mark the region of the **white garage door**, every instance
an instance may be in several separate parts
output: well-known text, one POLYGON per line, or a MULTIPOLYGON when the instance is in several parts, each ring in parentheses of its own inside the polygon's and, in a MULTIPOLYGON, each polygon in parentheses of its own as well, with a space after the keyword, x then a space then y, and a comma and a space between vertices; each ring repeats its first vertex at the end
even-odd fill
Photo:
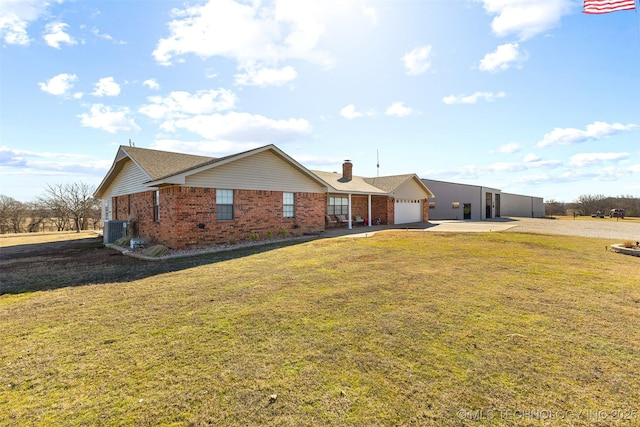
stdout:
POLYGON ((406 199, 395 199, 395 224, 402 224, 407 223, 420 222, 423 220, 422 211, 422 200, 406 199))

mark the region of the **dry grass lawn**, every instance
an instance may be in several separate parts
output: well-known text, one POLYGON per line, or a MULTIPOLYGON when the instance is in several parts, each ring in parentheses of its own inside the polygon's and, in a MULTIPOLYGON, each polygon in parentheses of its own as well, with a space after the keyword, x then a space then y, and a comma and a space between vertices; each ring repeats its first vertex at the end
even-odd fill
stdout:
POLYGON ((622 425, 640 424, 640 259, 603 250, 608 241, 575 237, 509 233, 446 234, 389 232, 368 238, 321 239, 261 253, 133 280, 0 296, 0 425, 37 426, 62 425, 194 426, 461 425, 611 425, 613 410, 630 419, 622 425), (535 415, 558 415, 565 410, 572 420, 535 420, 535 415), (527 416, 507 411, 529 411, 527 416))

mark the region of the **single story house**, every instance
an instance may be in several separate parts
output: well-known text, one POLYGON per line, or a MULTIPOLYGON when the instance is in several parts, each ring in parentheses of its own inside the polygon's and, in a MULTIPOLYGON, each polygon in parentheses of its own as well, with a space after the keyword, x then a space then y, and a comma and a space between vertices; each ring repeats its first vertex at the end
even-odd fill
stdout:
POLYGON ((544 217, 544 200, 540 197, 528 196, 504 193, 499 189, 483 186, 463 184, 427 179, 422 179, 423 183, 437 195, 428 200, 429 208, 429 218, 433 220, 483 220, 502 217, 530 217, 539 218, 544 217))
MULTIPOLYGON (((288 232, 321 231, 327 226, 337 224, 336 216, 344 215, 346 227, 353 227, 354 219, 360 217, 370 227, 372 223, 397 224, 428 220, 427 198, 434 196, 416 174, 371 178, 358 177, 352 174, 353 163, 345 161, 342 174, 308 170, 274 145, 266 146, 220 158, 215 158, 126 146, 120 146, 110 169, 94 193, 94 197, 102 200, 102 216, 106 226, 113 222, 121 223, 128 228, 131 235, 178 249, 247 239, 252 235, 265 236, 288 232)), ((105 229, 105 242, 112 237, 105 229)))

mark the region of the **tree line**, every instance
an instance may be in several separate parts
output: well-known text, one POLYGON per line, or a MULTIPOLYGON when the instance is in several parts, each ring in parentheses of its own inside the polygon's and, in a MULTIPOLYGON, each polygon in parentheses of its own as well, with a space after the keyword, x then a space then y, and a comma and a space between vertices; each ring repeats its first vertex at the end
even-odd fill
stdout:
POLYGON ((586 194, 578 197, 575 202, 567 203, 550 200, 545 202, 545 215, 548 216, 578 214, 576 215, 590 216, 599 212, 608 217, 610 209, 624 209, 626 217, 640 217, 640 198, 627 195, 623 195, 615 197, 605 196, 601 194, 590 195, 586 194))
POLYGON ((0 194, 0 234, 13 233, 52 231, 67 231, 72 230, 79 231, 99 227, 101 214, 99 200, 93 197, 94 187, 82 182, 75 183, 47 185, 42 196, 38 197, 36 201, 24 203, 7 196, 0 194))

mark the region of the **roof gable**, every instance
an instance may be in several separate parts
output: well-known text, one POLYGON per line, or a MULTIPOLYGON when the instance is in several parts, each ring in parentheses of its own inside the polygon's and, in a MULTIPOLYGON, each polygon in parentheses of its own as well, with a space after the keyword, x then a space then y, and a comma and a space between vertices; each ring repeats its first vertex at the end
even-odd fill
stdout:
POLYGON ((170 176, 188 169, 216 160, 215 158, 211 157, 202 156, 148 149, 142 148, 121 146, 120 150, 145 171, 152 181, 166 176, 170 176))
POLYGON ((334 172, 311 171, 324 181, 336 192, 367 194, 392 194, 399 189, 411 182, 415 183, 415 186, 425 193, 426 197, 433 197, 432 193, 420 179, 416 174, 409 174, 369 178, 357 176, 352 176, 352 180, 344 181, 342 174, 334 172))
POLYGON ((270 145, 265 146, 220 158, 210 158, 209 160, 173 174, 169 174, 151 181, 147 184, 152 185, 175 184, 184 185, 187 177, 228 164, 241 159, 261 153, 269 151, 323 187, 326 187, 325 183, 307 169, 271 143, 270 145))
POLYGON ((411 182, 427 194, 427 197, 433 197, 433 193, 429 189, 416 174, 404 174, 402 175, 387 176, 372 178, 366 178, 365 180, 375 186, 381 188, 390 193, 392 193, 407 185, 411 182))
POLYGON ((326 189, 326 183, 272 144, 240 153, 218 158, 163 151, 136 147, 120 146, 113 164, 105 177, 94 193, 94 197, 101 198, 114 180, 121 172, 125 164, 130 161, 134 163, 145 177, 141 184, 151 188, 163 185, 184 185, 187 177, 228 164, 235 161, 260 153, 269 151, 324 189, 326 189))
POLYGON ((101 198, 104 193, 121 172, 125 164, 130 161, 134 163, 140 170, 146 182, 173 171, 177 171, 200 164, 214 159, 210 157, 192 155, 142 148, 124 146, 120 146, 111 167, 94 193, 94 197, 101 198))

